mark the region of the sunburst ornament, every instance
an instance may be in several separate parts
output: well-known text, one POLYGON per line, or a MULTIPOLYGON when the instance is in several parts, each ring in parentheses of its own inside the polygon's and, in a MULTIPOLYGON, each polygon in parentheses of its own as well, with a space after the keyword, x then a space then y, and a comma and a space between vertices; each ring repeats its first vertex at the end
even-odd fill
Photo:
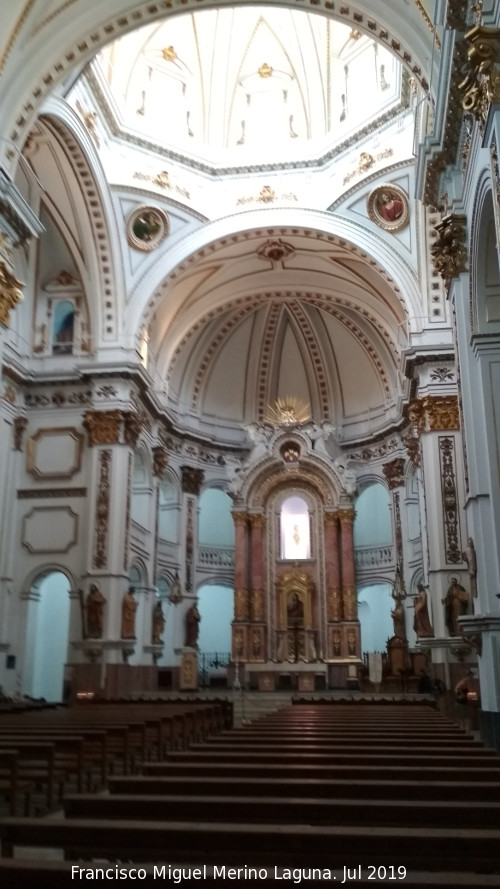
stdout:
POLYGON ((294 396, 284 396, 276 399, 275 403, 268 406, 265 421, 274 426, 288 426, 301 424, 310 419, 311 415, 309 405, 304 401, 294 396))

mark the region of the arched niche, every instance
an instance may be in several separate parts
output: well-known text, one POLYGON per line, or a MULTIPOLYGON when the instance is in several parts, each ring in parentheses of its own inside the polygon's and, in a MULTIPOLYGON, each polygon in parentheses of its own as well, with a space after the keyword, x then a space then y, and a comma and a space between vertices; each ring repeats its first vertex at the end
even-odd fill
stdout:
POLYGON ((45 570, 35 578, 29 590, 27 616, 25 630, 25 655, 24 664, 19 672, 20 680, 20 691, 33 698, 43 698, 49 701, 62 702, 64 695, 64 672, 68 657, 68 646, 71 603, 71 584, 66 574, 60 570, 45 570))
POLYGON ((294 493, 283 498, 280 506, 279 519, 280 532, 279 536, 280 544, 280 559, 297 561, 310 559, 312 552, 310 508, 305 498, 294 493))
POLYGON ((476 258, 474 265, 474 282, 475 298, 473 302, 471 315, 473 326, 477 326, 480 332, 489 333, 500 330, 500 271, 496 225, 492 192, 489 188, 483 195, 482 203, 476 225, 474 242, 472 248, 475 252, 476 258))

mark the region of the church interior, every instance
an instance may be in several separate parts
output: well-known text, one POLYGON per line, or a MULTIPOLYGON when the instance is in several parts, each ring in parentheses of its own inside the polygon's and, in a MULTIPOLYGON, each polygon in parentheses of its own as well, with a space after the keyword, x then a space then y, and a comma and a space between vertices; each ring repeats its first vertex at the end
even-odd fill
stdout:
MULTIPOLYGON (((454 878, 407 878, 406 869, 454 872, 454 837, 460 832, 465 889, 498 880, 500 691, 500 0, 270 0, 100 0, 18 0, 1 4, 0 65, 0 707, 4 716, 0 746, 0 790, 10 802, 10 819, 0 819, 0 871, 9 887, 39 885, 44 866, 53 887, 69 885, 70 861, 100 855, 103 835, 112 861, 126 860, 130 829, 136 862, 156 861, 166 836, 180 863, 239 865, 250 847, 263 873, 240 873, 243 881, 270 881, 272 862, 285 868, 292 847, 299 869, 325 863, 317 881, 403 880, 412 887, 455 885, 454 878), (230 700, 235 691, 264 704, 281 693, 294 703, 254 726, 233 729, 229 753, 230 700), (24 866, 10 856, 22 837, 31 846, 57 844, 66 860, 24 866), (72 762, 72 790, 60 821, 27 817, 57 809, 57 768, 72 762), (48 756, 44 780, 29 772, 27 725, 48 756), (171 803, 182 822, 151 826, 177 785, 185 796, 171 803), (267 809, 267 832, 256 828, 270 779, 282 796, 267 809), (424 800, 418 776, 440 782, 447 748, 447 778, 424 800), (110 795, 99 810, 84 794, 106 784, 110 795), (24 704, 60 704, 53 712, 19 715, 24 704), (226 782, 224 802, 206 802, 217 780, 226 782), (306 770, 325 806, 308 804, 306 770), (371 824, 362 855, 353 826, 371 824), (84 818, 124 818, 132 819, 117 830, 109 821, 79 822, 84 818), (193 824, 202 806, 218 824, 193 824), (394 835, 401 830, 401 862, 394 859, 394 835), (290 779, 303 799, 286 802, 290 779), (393 790, 379 773, 394 768, 393 790), (227 839, 220 822, 237 822, 227 839), (343 760, 332 765, 327 742, 343 760), (337 698, 336 720, 325 704, 337 698)), ((194 886, 199 877, 164 873, 159 878, 194 886)), ((151 886, 156 876, 149 868, 140 879, 151 886)), ((212 869, 206 879, 230 878, 212 869)))
POLYGON ((480 672, 482 732, 497 745, 500 733, 498 387, 500 189, 497 150, 497 4, 396 1, 389 26, 380 3, 248 4, 102 3, 98 12, 54 1, 9 5, 0 65, 2 83, 0 160, 1 392, 0 682, 4 695, 62 700, 84 693, 110 696, 238 684, 257 692, 415 687, 422 670, 451 690, 471 666, 480 672))

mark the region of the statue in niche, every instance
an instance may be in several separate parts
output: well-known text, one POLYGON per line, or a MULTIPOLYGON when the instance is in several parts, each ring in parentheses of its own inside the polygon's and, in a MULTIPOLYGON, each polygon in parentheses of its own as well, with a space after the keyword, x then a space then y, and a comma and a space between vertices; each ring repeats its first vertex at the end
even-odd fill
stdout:
POLYGON ((121 635, 121 639, 135 639, 135 618, 137 607, 137 603, 134 597, 135 589, 134 587, 130 586, 125 594, 124 594, 122 602, 122 612, 121 635))
POLYGON ((158 644, 162 642, 161 638, 165 627, 165 620, 161 602, 158 601, 153 610, 152 633, 152 644, 158 644))
POLYGON ((186 614, 186 639, 185 646, 196 648, 197 646, 199 630, 199 625, 201 618, 196 601, 188 610, 186 614))
POLYGON ((344 457, 337 457, 334 461, 334 466, 341 481, 343 487, 347 494, 351 495, 355 494, 357 487, 357 482, 355 473, 348 468, 347 462, 344 457))
POLYGON ((442 600, 445 610, 445 622, 450 636, 456 636, 460 635, 460 631, 458 622, 458 618, 466 614, 467 610, 469 597, 467 592, 464 587, 460 584, 457 577, 452 577, 445 599, 442 600))
POLYGON ((477 561, 474 543, 473 539, 469 536, 466 549, 462 554, 462 557, 466 563, 468 568, 470 590, 473 597, 477 598, 477 561))
POLYGON ((287 606, 287 621, 288 627, 304 627, 304 606, 302 601, 297 593, 294 593, 290 599, 287 606))
POLYGON ((96 585, 92 584, 90 587, 86 602, 86 613, 87 637, 91 639, 98 639, 102 637, 103 631, 103 619, 104 607, 106 600, 102 593, 96 585))
POLYGON ((418 593, 414 605, 414 621, 413 625, 417 638, 427 638, 434 637, 434 632, 429 618, 426 588, 423 584, 418 584, 418 593))

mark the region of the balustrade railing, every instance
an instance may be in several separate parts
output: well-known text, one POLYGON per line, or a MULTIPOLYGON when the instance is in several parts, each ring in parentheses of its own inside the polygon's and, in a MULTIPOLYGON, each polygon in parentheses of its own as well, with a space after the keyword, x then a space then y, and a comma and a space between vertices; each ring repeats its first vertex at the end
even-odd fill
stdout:
POLYGON ((355 550, 355 564, 357 570, 381 567, 393 565, 395 560, 394 548, 391 544, 387 546, 366 547, 355 550))
POLYGON ((221 568, 234 569, 234 547, 216 547, 198 546, 198 568, 221 568))

